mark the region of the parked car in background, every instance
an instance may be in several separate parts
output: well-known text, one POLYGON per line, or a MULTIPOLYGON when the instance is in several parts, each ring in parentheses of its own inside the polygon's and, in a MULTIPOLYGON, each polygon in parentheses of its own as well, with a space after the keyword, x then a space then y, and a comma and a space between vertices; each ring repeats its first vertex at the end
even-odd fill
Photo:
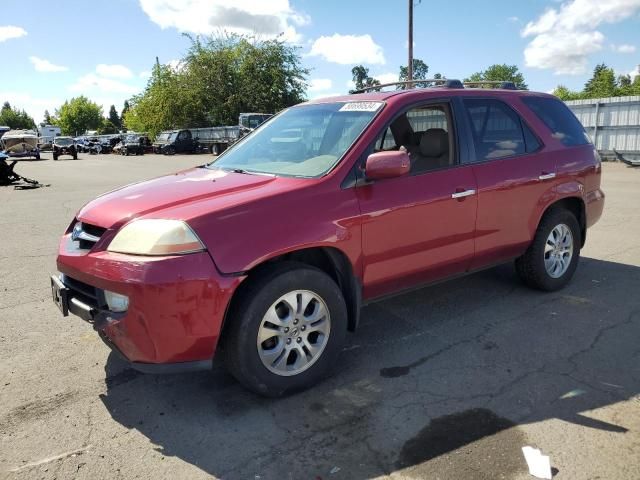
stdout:
POLYGON ((59 156, 66 155, 72 156, 74 160, 78 160, 78 153, 74 139, 70 137, 65 137, 62 136, 54 138, 52 145, 53 161, 58 160, 59 156))
POLYGON ((133 155, 143 155, 145 148, 145 137, 133 134, 125 135, 120 145, 119 153, 124 156, 133 155))
POLYGON ((98 154, 102 153, 102 150, 103 146, 100 140, 96 138, 89 138, 85 140, 84 147, 85 151, 89 153, 90 154, 98 154))
POLYGON ((153 145, 155 153, 160 153, 166 155, 173 155, 177 153, 197 153, 199 148, 198 142, 194 139, 190 130, 174 130, 170 131, 162 132, 156 139, 153 145))
MULTIPOLYGON (((582 126, 563 103, 549 94, 519 91, 510 83, 499 89, 464 88, 458 80, 435 80, 444 86, 357 94, 308 102, 286 109, 207 165, 108 192, 81 208, 61 238, 57 260, 59 275, 51 277, 52 296, 64 315, 72 313, 91 323, 105 343, 143 372, 175 372, 211 368, 214 354, 221 355, 231 373, 246 387, 263 395, 277 396, 312 386, 325 376, 341 352, 346 333, 358 327, 360 306, 389 295, 511 261, 525 284, 540 290, 555 291, 565 286, 574 275, 589 227, 598 221, 604 208, 600 160, 582 126)), ((385 329, 401 328, 389 319, 385 329)))

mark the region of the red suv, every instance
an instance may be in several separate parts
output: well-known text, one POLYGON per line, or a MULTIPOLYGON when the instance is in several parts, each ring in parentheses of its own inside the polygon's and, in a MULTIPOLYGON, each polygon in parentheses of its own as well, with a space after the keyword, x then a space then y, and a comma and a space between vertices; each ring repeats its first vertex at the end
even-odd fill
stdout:
POLYGON ((514 260, 519 275, 530 286, 550 292, 565 286, 574 273, 588 228, 601 217, 605 197, 600 188, 601 166, 598 155, 579 122, 563 103, 551 95, 509 89, 464 88, 460 82, 450 80, 438 87, 357 94, 308 102, 282 111, 207 165, 125 187, 98 197, 80 210, 62 238, 56 263, 61 274, 51 278, 53 297, 65 316, 70 312, 93 324, 102 339, 136 368, 145 372, 170 372, 210 368, 216 350, 238 381, 256 392, 273 397, 318 383, 338 356, 347 332, 357 328, 361 305, 395 293, 514 260))

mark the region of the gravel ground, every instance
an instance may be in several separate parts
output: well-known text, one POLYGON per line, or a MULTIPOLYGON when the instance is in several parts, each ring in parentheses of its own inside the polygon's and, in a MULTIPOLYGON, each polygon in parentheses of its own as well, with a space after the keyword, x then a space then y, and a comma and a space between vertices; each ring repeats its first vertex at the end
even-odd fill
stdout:
POLYGON ((150 376, 137 373, 118 361, 96 336, 91 327, 75 317, 62 318, 50 299, 48 275, 54 272, 58 237, 85 201, 118 186, 206 162, 209 156, 131 157, 81 155, 81 160, 22 162, 15 170, 52 186, 23 192, 0 186, 0 478, 87 479, 145 478, 304 479, 424 478, 435 479, 525 479, 530 478, 520 447, 531 444, 550 456, 556 479, 640 479, 640 208, 640 169, 605 163, 603 181, 607 199, 604 217, 591 231, 573 282, 561 292, 546 294, 524 288, 510 264, 368 306, 363 311, 360 329, 348 339, 335 376, 312 390, 280 400, 266 400, 243 390, 218 364, 212 372, 174 376, 150 376))

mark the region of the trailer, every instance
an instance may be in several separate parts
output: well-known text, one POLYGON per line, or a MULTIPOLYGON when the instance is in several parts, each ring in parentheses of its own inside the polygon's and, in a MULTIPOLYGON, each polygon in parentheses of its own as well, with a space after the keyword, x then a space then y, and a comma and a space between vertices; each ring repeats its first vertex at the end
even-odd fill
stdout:
POLYGON ((640 96, 626 96, 624 97, 617 97, 569 101, 565 102, 585 128, 595 146, 603 160, 618 160, 633 166, 640 166, 640 96))

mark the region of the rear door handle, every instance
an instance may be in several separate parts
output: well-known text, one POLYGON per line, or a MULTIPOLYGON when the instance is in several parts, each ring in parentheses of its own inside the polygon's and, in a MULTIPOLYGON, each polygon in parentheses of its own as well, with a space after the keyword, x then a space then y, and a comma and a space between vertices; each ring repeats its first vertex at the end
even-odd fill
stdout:
POLYGON ((452 199, 457 199, 473 195, 477 194, 475 189, 469 189, 471 190, 467 190, 453 193, 451 196, 452 199))
POLYGON ((556 174, 554 173, 544 173, 539 176, 539 180, 543 181, 544 180, 552 179, 556 177, 556 174))

